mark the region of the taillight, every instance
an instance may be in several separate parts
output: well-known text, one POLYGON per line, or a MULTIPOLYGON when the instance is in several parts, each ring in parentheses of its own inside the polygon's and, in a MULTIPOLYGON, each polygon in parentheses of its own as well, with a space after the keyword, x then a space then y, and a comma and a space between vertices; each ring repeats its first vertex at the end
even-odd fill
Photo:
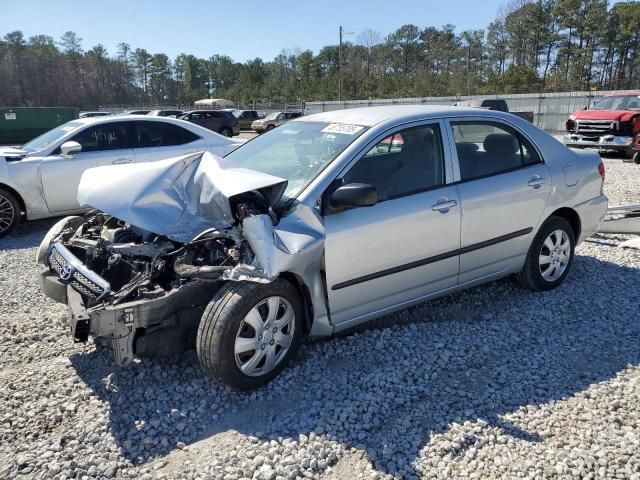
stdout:
POLYGON ((598 166, 598 170, 601 177, 604 182, 605 176, 605 168, 604 163, 601 162, 598 166))

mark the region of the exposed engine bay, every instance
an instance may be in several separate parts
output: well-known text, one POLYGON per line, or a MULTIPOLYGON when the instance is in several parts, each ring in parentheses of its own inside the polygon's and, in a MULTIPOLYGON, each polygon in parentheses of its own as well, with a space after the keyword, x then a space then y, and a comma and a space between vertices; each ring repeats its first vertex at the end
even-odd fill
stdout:
MULTIPOLYGON (((207 280, 216 280, 226 271, 240 263, 253 264, 254 257, 238 225, 224 230, 211 229, 203 232, 186 245, 131 225, 112 216, 98 212, 93 212, 85 217, 78 227, 80 217, 73 217, 54 240, 51 250, 56 250, 56 244, 61 244, 88 269, 97 274, 109 284, 109 292, 100 292, 93 289, 80 290, 88 308, 100 302, 107 302, 114 305, 139 299, 152 298, 194 279, 207 280)), ((261 214, 256 208, 244 204, 238 207, 240 221, 253 214, 261 214)))
MULTIPOLYGON (((205 230, 188 243, 184 244, 129 224, 113 216, 97 211, 91 212, 84 217, 66 217, 53 228, 40 247, 39 261, 49 267, 50 275, 42 278, 51 287, 45 290, 53 298, 69 305, 75 316, 71 321, 75 341, 86 341, 91 333, 99 342, 113 348, 118 364, 126 364, 137 354, 171 354, 189 348, 201 314, 224 274, 239 266, 256 273, 255 282, 269 281, 262 272, 249 244, 242 234, 242 222, 253 216, 263 216, 271 222, 268 203, 262 201, 259 209, 256 204, 237 201, 234 206, 237 222, 229 228, 205 230), (51 295, 52 281, 63 287, 55 296, 51 295), (123 328, 118 332, 118 322, 123 328), (120 306, 126 314, 119 312, 120 306)), ((244 275, 241 280, 253 280, 250 276, 244 275)))

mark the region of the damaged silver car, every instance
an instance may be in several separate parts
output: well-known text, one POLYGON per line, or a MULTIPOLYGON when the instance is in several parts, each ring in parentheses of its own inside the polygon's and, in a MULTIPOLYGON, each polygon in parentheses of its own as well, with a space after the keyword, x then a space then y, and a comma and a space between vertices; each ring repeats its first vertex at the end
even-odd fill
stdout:
POLYGON ((172 354, 195 347, 205 371, 233 388, 254 389, 273 379, 293 356, 304 335, 325 336, 429 299, 512 274, 533 290, 555 289, 568 275, 576 245, 598 230, 608 204, 602 190, 605 168, 596 152, 573 152, 526 121, 500 112, 441 107, 393 106, 330 112, 300 118, 257 138, 222 158, 205 152, 141 165, 100 167, 84 172, 78 192, 78 203, 96 209, 83 217, 66 217, 49 230, 38 251, 42 290, 50 297, 69 306, 71 333, 78 342, 92 338, 113 350, 117 364, 125 365, 137 357, 172 354))

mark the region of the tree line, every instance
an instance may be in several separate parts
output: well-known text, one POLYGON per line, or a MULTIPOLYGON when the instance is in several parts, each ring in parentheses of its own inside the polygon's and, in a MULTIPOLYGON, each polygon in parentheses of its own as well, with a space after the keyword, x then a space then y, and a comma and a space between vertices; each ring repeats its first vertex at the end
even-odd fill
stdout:
POLYGON ((342 78, 342 99, 351 99, 492 94, 599 89, 626 89, 640 87, 640 1, 625 1, 609 6, 607 0, 511 0, 485 29, 456 32, 455 25, 431 26, 404 25, 385 37, 370 28, 344 42, 341 55, 337 44, 325 46, 316 53, 309 50, 284 50, 270 62, 257 58, 241 63, 227 56, 215 54, 206 59, 182 52, 175 59, 121 42, 111 55, 101 43, 86 50, 77 34, 69 30, 58 41, 46 34, 26 38, 20 30, 6 33, 0 42, 0 106, 75 106, 85 109, 93 109, 103 105, 184 105, 209 95, 242 103, 259 102, 294 103, 304 101, 338 99, 338 79, 342 78))

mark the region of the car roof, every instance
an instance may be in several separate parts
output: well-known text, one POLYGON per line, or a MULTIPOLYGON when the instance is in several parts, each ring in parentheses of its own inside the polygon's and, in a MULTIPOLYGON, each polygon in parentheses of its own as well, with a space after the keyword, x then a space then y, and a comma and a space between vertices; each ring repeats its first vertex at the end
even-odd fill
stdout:
MULTIPOLYGON (((95 125, 105 123, 139 121, 170 123, 187 128, 192 127, 198 127, 195 124, 182 120, 169 117, 142 115, 135 115, 118 115, 94 117, 83 118, 79 118, 71 121, 87 125, 95 125)), ((210 130, 203 129, 207 132, 210 130)))
MULTIPOLYGON (((352 124, 370 127, 389 120, 402 121, 402 120, 411 121, 429 117, 439 117, 451 115, 459 116, 468 115, 478 116, 481 111, 483 116, 487 111, 471 108, 452 106, 430 105, 395 105, 391 106, 375 106, 331 111, 301 117, 292 121, 297 122, 314 122, 335 123, 352 124)), ((501 116, 502 112, 491 111, 492 116, 501 116)))

